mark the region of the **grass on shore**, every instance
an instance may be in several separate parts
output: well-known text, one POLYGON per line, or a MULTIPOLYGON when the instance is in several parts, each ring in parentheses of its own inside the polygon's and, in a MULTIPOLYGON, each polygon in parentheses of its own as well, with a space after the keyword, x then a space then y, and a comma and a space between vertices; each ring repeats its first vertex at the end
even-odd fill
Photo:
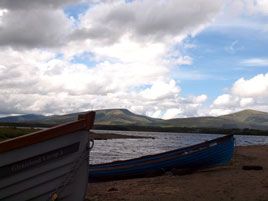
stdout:
POLYGON ((26 128, 28 129, 24 128, 10 127, 3 127, 5 128, 0 128, 0 140, 4 140, 6 139, 13 138, 27 134, 32 133, 38 131, 38 129, 26 128))

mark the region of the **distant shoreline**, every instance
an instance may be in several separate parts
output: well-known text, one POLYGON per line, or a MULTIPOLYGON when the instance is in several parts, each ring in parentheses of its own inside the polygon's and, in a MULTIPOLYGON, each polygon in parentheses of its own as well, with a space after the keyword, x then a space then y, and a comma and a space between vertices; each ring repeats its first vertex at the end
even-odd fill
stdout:
MULTIPOLYGON (((133 131, 156 132, 168 132, 177 133, 208 134, 226 134, 243 135, 264 136, 268 136, 268 130, 260 130, 244 128, 245 129, 231 128, 228 129, 224 128, 209 128, 175 127, 162 127, 150 126, 152 127, 147 126, 127 125, 100 125, 96 124, 98 125, 94 125, 93 130, 102 130, 125 131, 133 131)), ((16 123, 0 123, 0 141, 38 131, 41 129, 52 127, 52 125, 49 126, 47 125, 16 123)), ((138 136, 132 135, 134 136, 119 134, 97 134, 95 133, 93 138, 97 140, 117 139, 121 138, 122 139, 126 139, 133 138, 131 139, 145 138, 149 138, 147 137, 138 136)))
POLYGON ((147 126, 127 125, 94 125, 93 129, 98 130, 104 130, 131 131, 135 131, 156 132, 167 132, 180 133, 184 133, 213 134, 225 134, 244 135, 267 136, 268 136, 268 130, 261 130, 245 128, 244 129, 234 128, 210 128, 190 127, 165 127, 147 126))
MULTIPOLYGON (((21 127, 0 127, 0 141, 2 141, 24 135, 39 131, 41 129, 36 129, 28 127, 29 128, 21 127)), ((90 138, 96 140, 100 140, 119 139, 155 139, 152 137, 139 136, 131 135, 116 134, 98 133, 90 132, 89 137, 90 138)))

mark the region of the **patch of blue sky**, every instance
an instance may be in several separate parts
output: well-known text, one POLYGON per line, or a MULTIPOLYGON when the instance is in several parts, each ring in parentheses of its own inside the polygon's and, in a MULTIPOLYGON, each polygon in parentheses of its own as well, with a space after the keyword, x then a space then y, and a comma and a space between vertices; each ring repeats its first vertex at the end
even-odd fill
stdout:
POLYGON ((96 61, 95 56, 93 53, 89 52, 83 52, 82 54, 76 55, 72 58, 71 63, 78 64, 83 64, 89 67, 95 67, 99 62, 100 64, 100 61, 96 61))
POLYGON ((227 88, 231 88, 232 84, 237 80, 235 78, 231 79, 232 78, 227 78, 227 75, 223 75, 222 73, 218 73, 218 76, 215 72, 214 75, 210 73, 205 74, 205 72, 199 72, 201 71, 205 71, 201 69, 199 70, 194 69, 194 67, 189 67, 191 68, 185 67, 183 70, 181 67, 176 70, 172 72, 173 79, 175 79, 177 84, 181 87, 181 91, 180 93, 183 97, 198 96, 204 94, 208 96, 209 97, 207 102, 205 103, 211 104, 213 100, 219 96, 220 95, 224 93, 224 91, 223 90, 227 88))
MULTIPOLYGON (((242 15, 235 20, 233 20, 234 25, 238 27, 244 27, 255 30, 263 30, 264 26, 263 25, 267 24, 268 18, 268 16, 266 15, 262 15, 257 14, 253 15, 242 15)), ((232 23, 231 21, 230 23, 232 23)))
POLYGON ((125 3, 131 3, 137 1, 144 1, 142 0, 125 0, 125 3))
POLYGON ((149 84, 143 84, 145 85, 136 86, 129 89, 129 91, 134 91, 138 93, 143 91, 147 89, 149 89, 153 86, 149 84))
POLYGON ((246 66, 243 62, 244 60, 254 58, 267 58, 268 44, 267 32, 264 34, 263 30, 244 26, 240 27, 217 26, 215 27, 208 28, 193 38, 189 37, 185 42, 189 44, 194 44, 194 48, 185 48, 184 44, 177 47, 178 51, 183 55, 189 56, 193 58, 193 65, 183 65, 174 70, 173 74, 176 75, 181 80, 180 85, 182 88, 182 92, 183 96, 206 94, 209 96, 209 102, 225 92, 222 89, 231 88, 234 82, 242 77, 246 79, 249 79, 259 74, 267 73, 268 68, 255 66, 255 67, 246 66), (202 75, 206 75, 200 80, 197 75, 195 80, 194 74, 196 73, 202 75), (193 79, 189 79, 189 74, 194 73, 193 74, 193 79), (183 74, 188 74, 184 79, 183 74), (182 77, 178 75, 182 73, 182 77))
POLYGON ((199 62, 206 61, 212 62, 212 63, 216 62, 219 64, 216 66, 220 66, 224 64, 224 68, 221 71, 225 69, 229 70, 234 68, 238 65, 240 65, 242 60, 252 58, 258 58, 267 57, 268 47, 268 39, 262 37, 262 33, 254 31, 250 29, 240 29, 241 34, 234 34, 235 30, 231 33, 218 32, 214 30, 208 30, 203 32, 197 36, 194 40, 198 48, 189 49, 187 53, 199 62))
POLYGON ((62 53, 58 53, 57 55, 56 53, 55 59, 62 59, 64 55, 62 53))
POLYGON ((229 81, 225 80, 216 80, 218 81, 212 80, 185 80, 179 84, 182 90, 181 90, 180 94, 184 97, 198 96, 204 94, 208 96, 208 98, 206 102, 204 104, 208 105, 212 104, 215 99, 219 96, 225 93, 228 93, 228 89, 232 88, 231 87, 231 85, 229 81))
POLYGON ((246 20, 246 19, 234 21, 233 23, 226 24, 222 24, 220 23, 212 26, 205 30, 205 32, 213 32, 221 34, 227 38, 234 39, 234 38, 250 42, 268 40, 268 30, 267 25, 268 17, 267 17, 256 20, 253 20, 250 18, 246 20))
POLYGON ((64 12, 69 18, 72 17, 76 20, 78 20, 80 14, 81 15, 82 15, 86 13, 88 9, 91 9, 89 8, 93 6, 85 2, 80 2, 82 3, 72 4, 71 4, 64 8, 64 12))

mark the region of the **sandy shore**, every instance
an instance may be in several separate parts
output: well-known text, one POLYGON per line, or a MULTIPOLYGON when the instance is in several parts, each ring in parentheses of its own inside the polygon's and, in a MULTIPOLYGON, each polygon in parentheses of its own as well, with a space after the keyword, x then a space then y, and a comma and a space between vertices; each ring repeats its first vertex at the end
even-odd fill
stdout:
POLYGON ((251 146, 249 147, 237 147, 233 158, 228 164, 221 166, 196 172, 192 174, 184 175, 174 175, 170 172, 165 174, 166 175, 150 178, 141 178, 117 181, 113 181, 102 183, 89 184, 86 199, 86 201, 200 201, 268 201, 268 146, 251 146), (263 167, 263 170, 243 170, 243 166, 247 165, 257 165, 263 167))

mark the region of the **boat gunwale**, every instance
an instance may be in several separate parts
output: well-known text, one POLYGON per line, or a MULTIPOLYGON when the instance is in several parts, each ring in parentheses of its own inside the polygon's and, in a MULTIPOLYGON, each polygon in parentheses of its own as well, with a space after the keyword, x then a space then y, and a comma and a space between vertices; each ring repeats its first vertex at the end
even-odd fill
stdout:
POLYGON ((214 142, 222 143, 227 141, 233 138, 233 134, 230 134, 226 135, 213 139, 203 142, 185 147, 180 148, 173 150, 168 151, 155 154, 148 155, 130 159, 126 160, 120 160, 106 163, 96 164, 89 165, 89 170, 94 171, 95 167, 97 169, 101 168, 106 169, 104 168, 116 167, 116 165, 120 166, 120 163, 134 162, 137 160, 146 159, 150 159, 151 157, 155 157, 171 153, 185 150, 190 149, 194 149, 192 148, 203 146, 207 144, 210 144, 214 142), (111 165, 113 166, 108 166, 111 165), (103 166, 105 167, 102 167, 103 166))
POLYGON ((94 111, 90 112, 83 114, 78 115, 78 120, 68 123, 57 126, 43 130, 28 134, 14 138, 10 139, 0 142, 0 153, 6 152, 26 146, 27 146, 41 142, 55 138, 59 136, 67 135, 76 131, 83 130, 89 130, 93 127, 95 115, 94 111))
MULTIPOLYGON (((113 171, 121 171, 123 170, 135 168, 142 167, 150 165, 155 165, 158 163, 166 162, 168 161, 172 161, 184 156, 188 155, 189 156, 198 152, 200 153, 209 149, 213 147, 208 145, 206 146, 204 146, 198 147, 189 151, 182 152, 167 156, 160 157, 156 159, 145 160, 143 161, 138 161, 135 163, 123 164, 112 166, 104 167, 94 168, 89 171, 92 171, 94 175, 96 173, 94 172, 113 171)), ((223 142, 216 145, 215 146, 221 145, 223 142)), ((229 140, 225 140, 224 142, 229 142, 229 140)))

